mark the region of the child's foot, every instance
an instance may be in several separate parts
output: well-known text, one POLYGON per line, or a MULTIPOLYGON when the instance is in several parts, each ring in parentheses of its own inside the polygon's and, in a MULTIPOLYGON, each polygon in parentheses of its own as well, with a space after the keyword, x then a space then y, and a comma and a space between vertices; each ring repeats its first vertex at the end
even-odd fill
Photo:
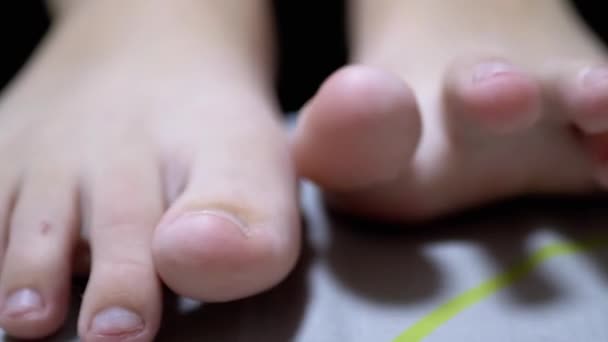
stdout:
POLYGON ((295 182, 282 129, 275 118, 269 63, 260 46, 268 32, 257 24, 265 20, 265 7, 256 2, 205 2, 205 6, 196 2, 96 1, 79 3, 58 22, 39 53, 0 102, 0 325, 10 335, 23 338, 43 337, 60 328, 66 314, 73 263, 80 261, 74 253, 81 229, 91 248, 91 273, 79 316, 79 335, 85 341, 151 341, 158 329, 161 310, 161 280, 179 294, 208 301, 222 301, 248 296, 276 284, 288 273, 297 258, 299 243, 295 182))
POLYGON ((489 201, 525 193, 576 193, 592 191, 600 185, 608 187, 608 72, 604 51, 564 1, 462 0, 456 1, 362 1, 353 1, 353 62, 361 65, 346 67, 329 78, 303 110, 294 140, 294 150, 298 171, 328 190, 330 202, 340 209, 377 218, 404 220, 425 219, 489 201))

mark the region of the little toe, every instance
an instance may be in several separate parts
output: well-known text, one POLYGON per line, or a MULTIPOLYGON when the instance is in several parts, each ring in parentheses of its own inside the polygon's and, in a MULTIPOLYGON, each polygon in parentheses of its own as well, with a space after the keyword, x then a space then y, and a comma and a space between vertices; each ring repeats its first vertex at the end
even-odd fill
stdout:
POLYGON ((23 338, 40 338, 55 332, 62 324, 67 313, 71 275, 72 253, 77 234, 77 194, 75 178, 67 173, 38 167, 30 170, 45 170, 44 173, 37 171, 25 176, 10 222, 10 236, 0 279, 0 294, 1 302, 0 325, 11 335, 23 338))

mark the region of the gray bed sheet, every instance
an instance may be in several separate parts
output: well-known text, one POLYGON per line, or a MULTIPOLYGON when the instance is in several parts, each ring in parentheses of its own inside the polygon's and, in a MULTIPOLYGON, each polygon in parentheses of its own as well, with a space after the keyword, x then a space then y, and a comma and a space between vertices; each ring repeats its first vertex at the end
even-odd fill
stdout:
MULTIPOLYGON (((423 225, 391 227, 375 223, 358 222, 330 214, 324 206, 316 189, 305 183, 302 193, 303 218, 305 233, 302 258, 294 272, 278 287, 255 297, 225 304, 204 304, 181 298, 168 298, 165 307, 165 317, 158 341, 303 341, 307 342, 364 341, 468 341, 562 341, 599 342, 608 341, 608 223, 607 199, 537 200, 520 200, 423 225)), ((49 340, 60 341, 74 340, 77 305, 82 287, 74 286, 75 305, 67 326, 60 334, 49 340)))

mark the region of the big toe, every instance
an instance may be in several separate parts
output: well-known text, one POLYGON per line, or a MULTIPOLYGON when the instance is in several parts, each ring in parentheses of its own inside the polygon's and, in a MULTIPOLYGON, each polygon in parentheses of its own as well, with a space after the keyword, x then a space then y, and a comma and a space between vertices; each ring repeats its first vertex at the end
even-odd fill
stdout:
POLYGON ((254 139, 258 143, 251 146, 249 157, 253 162, 245 163, 229 155, 203 148, 192 169, 190 179, 181 194, 174 202, 157 228, 153 245, 153 252, 157 270, 165 284, 180 295, 206 301, 224 301, 242 298, 266 290, 281 281, 295 264, 299 251, 300 234, 296 200, 296 184, 286 148, 283 132, 277 126, 264 131, 264 137, 259 129, 249 130, 231 138, 226 136, 222 146, 240 144, 242 139, 254 139))
POLYGON ((398 178, 402 171, 407 166, 416 149, 421 132, 421 122, 415 98, 409 87, 397 76, 376 68, 356 65, 344 67, 328 78, 311 101, 302 111, 294 137, 293 148, 298 172, 328 190, 335 191, 350 191, 385 183, 398 178))

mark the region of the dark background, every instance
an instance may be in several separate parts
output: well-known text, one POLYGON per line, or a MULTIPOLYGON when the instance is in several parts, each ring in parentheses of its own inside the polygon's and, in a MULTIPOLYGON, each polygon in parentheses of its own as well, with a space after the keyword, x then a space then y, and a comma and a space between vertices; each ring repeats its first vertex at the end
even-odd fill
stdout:
MULTIPOLYGON (((314 92, 323 79, 334 70, 345 63, 347 54, 345 38, 344 0, 316 1, 274 0, 274 8, 277 13, 278 35, 280 46, 280 70, 277 84, 280 100, 285 111, 297 110, 314 92)), ((42 1, 7 1, 0 9, 0 37, 1 41, 0 78, 0 87, 3 87, 20 68, 48 27, 49 23, 42 1)), ((594 30, 606 41, 608 37, 608 13, 602 10, 602 1, 580 0, 574 3, 583 16, 594 30)))

